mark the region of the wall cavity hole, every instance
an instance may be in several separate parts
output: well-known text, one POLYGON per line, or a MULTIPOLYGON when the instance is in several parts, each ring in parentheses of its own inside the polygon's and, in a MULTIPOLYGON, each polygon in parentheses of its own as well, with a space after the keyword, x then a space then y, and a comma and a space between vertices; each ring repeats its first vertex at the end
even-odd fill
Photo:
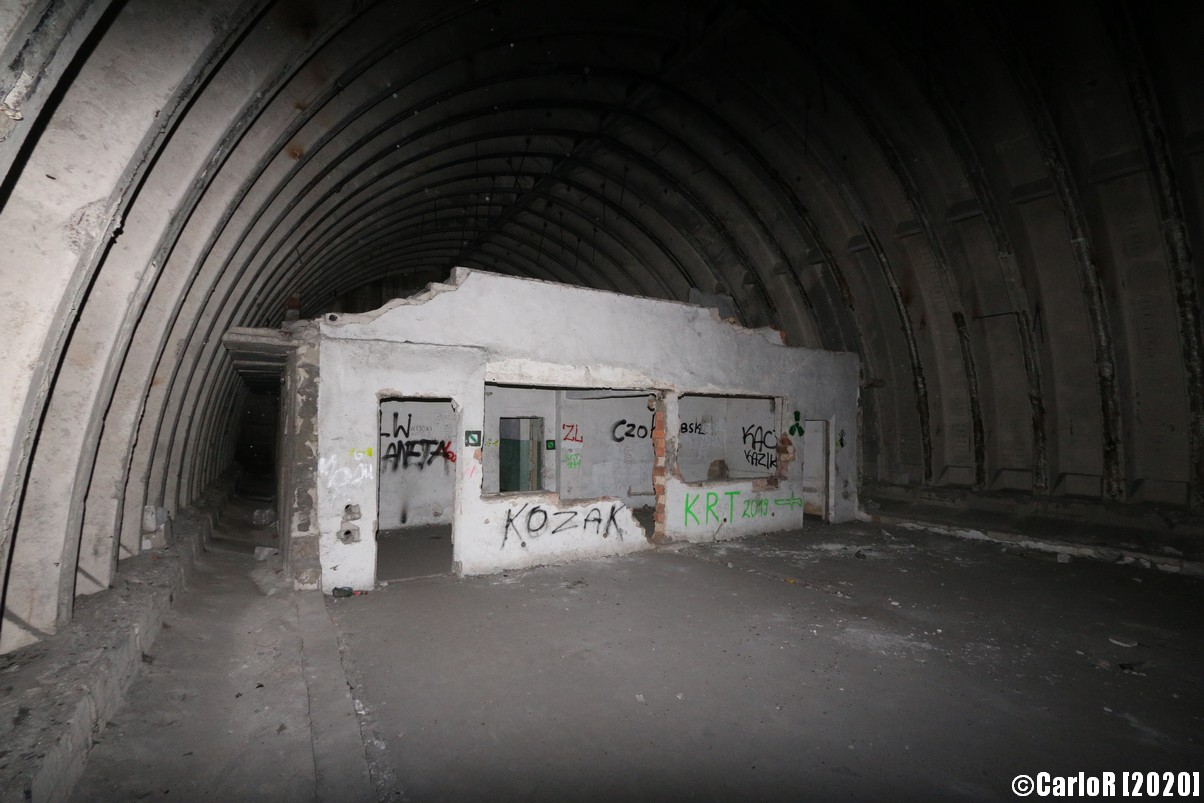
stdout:
POLYGON ((335 314, 329 314, 328 317, 328 321, 331 322, 335 322, 338 320, 338 316, 335 314))

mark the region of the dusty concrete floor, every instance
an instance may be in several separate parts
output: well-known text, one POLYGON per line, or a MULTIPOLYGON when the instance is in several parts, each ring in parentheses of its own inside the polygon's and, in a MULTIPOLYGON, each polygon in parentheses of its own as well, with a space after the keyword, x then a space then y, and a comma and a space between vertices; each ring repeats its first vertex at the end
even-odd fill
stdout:
POLYGON ((164 797, 175 800, 236 799, 255 796, 303 799, 312 788, 313 766, 306 706, 307 696, 299 660, 300 642, 293 600, 286 594, 262 595, 248 573, 256 564, 244 556, 218 552, 207 554, 192 579, 190 591, 176 602, 121 711, 99 736, 75 795, 76 800, 127 800, 164 797))
POLYGON ((326 657, 327 681, 349 680, 363 743, 323 742, 321 735, 339 706, 307 711, 298 644, 318 619, 287 614, 299 595, 266 595, 247 577, 255 562, 242 555, 213 556, 211 575, 179 604, 127 706, 94 751, 75 799, 364 799, 334 781, 367 758, 379 799, 917 799, 1015 800, 1009 788, 1016 774, 1204 769, 1204 621, 1199 614, 1204 582, 1149 570, 1005 551, 1000 546, 859 523, 466 580, 445 576, 396 581, 366 596, 325 600, 345 654, 326 657), (314 767, 332 751, 349 761, 329 769, 324 788, 314 767))
POLYGON ((198 560, 189 588, 165 618, 162 631, 119 712, 98 737, 72 799, 78 801, 118 801, 156 799, 183 801, 371 800, 372 796, 359 731, 333 630, 319 594, 288 593, 276 562, 259 562, 236 551, 212 551, 198 560))
POLYGON ((434 575, 446 575, 451 572, 453 556, 450 524, 421 526, 382 532, 378 535, 377 581, 387 583, 394 581, 434 575))

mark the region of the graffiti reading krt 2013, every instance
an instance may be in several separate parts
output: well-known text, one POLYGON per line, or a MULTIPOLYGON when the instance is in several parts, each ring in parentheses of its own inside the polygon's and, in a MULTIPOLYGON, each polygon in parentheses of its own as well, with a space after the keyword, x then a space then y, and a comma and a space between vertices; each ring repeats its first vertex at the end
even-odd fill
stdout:
MULTIPOLYGON (((720 501, 721 494, 717 492, 706 492, 705 497, 705 506, 702 510, 703 520, 699 519, 699 502, 703 499, 703 494, 686 494, 684 505, 684 524, 688 526, 692 519, 694 524, 709 523, 712 519, 717 523, 722 523, 724 520, 717 511, 720 501)), ((727 497, 728 516, 727 520, 735 519, 736 500, 741 495, 740 491, 723 492, 722 496, 727 497)))
POLYGON ((583 517, 575 510, 562 511, 548 510, 541 506, 525 504, 516 510, 512 508, 507 510, 502 542, 503 549, 512 533, 525 549, 528 539, 534 539, 547 534, 554 534, 576 529, 581 529, 588 532, 592 525, 595 534, 607 539, 612 531, 622 541, 623 534, 616 517, 625 506, 621 503, 612 503, 607 513, 599 506, 589 508, 583 517))

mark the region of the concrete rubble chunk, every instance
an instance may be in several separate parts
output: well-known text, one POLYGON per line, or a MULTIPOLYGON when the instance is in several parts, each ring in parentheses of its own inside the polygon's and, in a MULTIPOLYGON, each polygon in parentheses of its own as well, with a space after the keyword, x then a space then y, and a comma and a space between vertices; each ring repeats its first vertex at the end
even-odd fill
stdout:
POLYGON ((254 556, 257 561, 264 561, 280 553, 278 548, 260 546, 255 548, 254 556))

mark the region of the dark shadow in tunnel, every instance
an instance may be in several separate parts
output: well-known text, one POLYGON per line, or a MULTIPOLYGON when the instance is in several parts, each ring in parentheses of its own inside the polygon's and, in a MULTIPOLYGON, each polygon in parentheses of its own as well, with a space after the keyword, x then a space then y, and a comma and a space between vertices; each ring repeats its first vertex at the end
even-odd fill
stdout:
POLYGON ((209 540, 209 546, 222 550, 252 553, 259 547, 280 548, 277 502, 277 458, 279 442, 280 400, 278 392, 255 388, 246 395, 240 417, 231 495, 222 507, 218 524, 209 540))

